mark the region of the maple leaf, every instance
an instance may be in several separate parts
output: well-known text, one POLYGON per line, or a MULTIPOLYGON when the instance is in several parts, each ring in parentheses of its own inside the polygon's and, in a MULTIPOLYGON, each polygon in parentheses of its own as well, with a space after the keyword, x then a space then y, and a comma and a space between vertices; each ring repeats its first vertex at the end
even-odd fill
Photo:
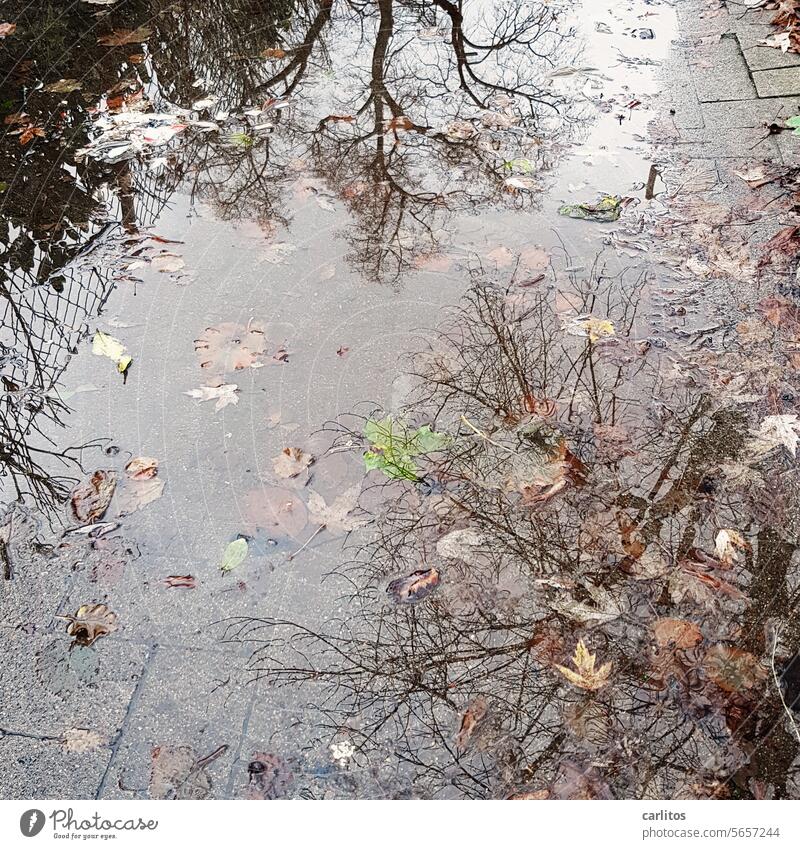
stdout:
POLYGON ((742 552, 750 548, 750 545, 740 532, 734 529, 721 529, 717 534, 715 538, 715 554, 725 565, 732 565, 741 559, 742 552))
POLYGON ((291 478, 296 476, 308 468, 308 467, 314 460, 313 456, 296 447, 284 447, 280 454, 272 458, 275 474, 282 478, 291 478))
POLYGON ((201 401, 216 400, 215 411, 218 411, 229 405, 237 405, 239 400, 237 393, 238 389, 238 384, 223 384, 216 387, 203 386, 184 392, 184 394, 201 401))
POLYGON ((116 630, 117 616, 106 604, 84 604, 79 607, 75 614, 62 617, 68 620, 67 633, 74 638, 76 644, 82 646, 90 646, 98 639, 116 630))
POLYGON ((308 509, 310 520, 334 532, 348 532, 366 524, 366 520, 348 515, 356 508, 360 491, 360 483, 350 488, 334 499, 330 506, 325 502, 324 498, 312 489, 308 500, 308 509))
POLYGON ((582 689, 593 691, 600 689, 608 684, 611 670, 611 662, 606 663, 595 670, 596 655, 589 652, 583 640, 579 640, 572 660, 575 670, 556 664, 556 668, 573 684, 582 689))

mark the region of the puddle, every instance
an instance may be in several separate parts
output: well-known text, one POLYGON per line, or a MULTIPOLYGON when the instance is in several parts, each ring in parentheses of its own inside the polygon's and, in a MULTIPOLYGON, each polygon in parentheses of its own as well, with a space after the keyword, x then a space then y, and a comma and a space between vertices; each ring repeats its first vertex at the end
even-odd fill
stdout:
MULTIPOLYGON (((760 255, 732 225, 742 220, 719 162, 682 152, 665 96, 677 21, 669 3, 629 0, 573 11, 566 3, 413 5, 381 0, 357 10, 343 3, 83 2, 36 23, 23 2, 3 13, 18 29, 2 41, 4 137, 0 149, 2 368, 3 606, 16 638, 36 634, 40 686, 57 667, 60 699, 75 685, 103 690, 114 673, 105 646, 127 642, 144 655, 138 694, 127 706, 151 728, 141 740, 126 731, 98 785, 100 795, 304 797, 702 798, 794 794, 797 744, 786 705, 797 697, 789 663, 796 650, 795 365, 798 316, 786 282, 791 234, 760 255), (180 739, 157 725, 184 710, 180 739), (69 655, 63 619, 85 644, 69 655)), ((796 179, 786 168, 749 207, 750 222, 770 220, 776 192, 796 179)))

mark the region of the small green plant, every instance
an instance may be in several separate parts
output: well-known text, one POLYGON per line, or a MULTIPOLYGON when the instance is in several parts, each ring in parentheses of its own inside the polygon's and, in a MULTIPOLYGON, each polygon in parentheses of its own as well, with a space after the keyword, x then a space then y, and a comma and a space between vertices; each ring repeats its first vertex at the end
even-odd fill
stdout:
POLYGON ((800 115, 789 118, 786 123, 787 127, 793 128, 793 135, 797 135, 800 136, 800 115))
POLYGON ((418 467, 414 459, 428 453, 444 449, 451 443, 451 438, 448 434, 434 431, 427 425, 414 429, 389 415, 381 419, 368 419, 364 428, 364 435, 371 447, 363 454, 367 471, 377 469, 394 479, 418 480, 418 467))
POLYGON ((228 138, 231 143, 244 148, 252 148, 255 139, 247 133, 242 131, 238 131, 230 134, 228 138))

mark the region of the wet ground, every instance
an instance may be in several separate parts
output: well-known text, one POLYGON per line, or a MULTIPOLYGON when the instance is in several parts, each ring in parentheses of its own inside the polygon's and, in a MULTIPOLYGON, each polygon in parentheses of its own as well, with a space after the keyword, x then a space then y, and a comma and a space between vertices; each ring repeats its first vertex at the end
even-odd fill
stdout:
POLYGON ((764 15, 712 2, 511 3, 184 2, 83 0, 68 7, 4 3, 2 99, 2 436, 0 748, 5 797, 222 798, 796 798, 798 689, 796 396, 800 311, 796 278, 798 162, 786 119, 800 112, 790 100, 749 90, 755 46, 731 57, 729 32, 770 23, 764 15))

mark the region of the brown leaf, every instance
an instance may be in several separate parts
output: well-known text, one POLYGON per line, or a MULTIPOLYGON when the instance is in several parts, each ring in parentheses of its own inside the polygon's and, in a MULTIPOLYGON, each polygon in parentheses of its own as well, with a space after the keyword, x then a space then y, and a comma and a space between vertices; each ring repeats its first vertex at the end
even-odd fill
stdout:
POLYGON ((308 508, 311 521, 324 526, 332 532, 348 532, 367 523, 365 519, 350 516, 350 513, 357 508, 361 487, 359 482, 336 497, 329 506, 317 491, 311 490, 308 501, 308 508))
POLYGON ((291 478, 296 476, 307 469, 314 460, 313 456, 296 447, 284 447, 280 454, 272 458, 274 470, 278 477, 285 478, 291 478))
POLYGON ((115 30, 110 34, 97 39, 98 43, 107 46, 121 46, 136 43, 141 43, 147 40, 152 34, 152 30, 145 26, 140 26, 133 30, 125 29, 115 30))
POLYGON ((264 330, 253 322, 245 326, 234 323, 223 323, 219 325, 206 328, 204 335, 195 341, 194 347, 200 361, 200 367, 219 374, 223 374, 251 367, 257 367, 259 362, 258 358, 265 353, 266 347, 264 330))
POLYGON ((117 617, 106 604, 82 604, 74 614, 63 617, 69 620, 67 628, 67 634, 73 637, 76 644, 83 646, 90 646, 100 638, 116 630, 117 617))
POLYGON ((415 570, 411 575, 393 580, 387 587, 387 594, 396 603, 414 603, 421 600, 431 593, 440 584, 440 572, 434 568, 415 570))
POLYGON ((471 701, 463 713, 461 717, 458 731, 455 738, 456 745, 460 748, 466 748, 477 726, 485 717, 487 713, 488 707, 487 701, 484 697, 480 696, 471 701))
POLYGON ((17 28, 17 24, 15 23, 3 22, 5 23, 0 23, 0 38, 4 38, 10 35, 14 34, 17 28))
POLYGON ((248 766, 248 779, 247 799, 271 800, 285 798, 294 778, 290 768, 284 759, 277 755, 263 752, 254 752, 248 766))
POLYGON ((126 482, 124 488, 117 498, 117 516, 123 516, 128 515, 141 509, 162 496, 165 486, 165 480, 156 477, 140 479, 133 479, 126 482))
POLYGON ((93 751, 100 747, 108 743, 108 739, 103 735, 96 731, 85 729, 73 728, 64 732, 61 742, 63 746, 67 751, 75 753, 85 753, 93 751))
POLYGON ((755 687, 765 679, 767 674, 765 670, 754 655, 740 649, 722 644, 716 644, 707 651, 703 661, 703 666, 707 675, 718 687, 727 692, 737 692, 755 687))
POLYGON ((556 664, 556 668, 573 684, 583 689, 592 691, 600 689, 608 684, 611 670, 611 662, 604 664, 599 668, 595 670, 596 655, 589 652, 584 642, 580 640, 577 644, 572 660, 575 670, 556 664))
POLYGON ((264 529, 270 534, 297 539, 308 522, 308 512, 306 506, 296 493, 286 489, 275 487, 269 487, 249 492, 245 497, 245 515, 252 526, 264 529))
POLYGON ((109 470, 98 470, 93 473, 91 477, 79 484, 71 493, 69 501, 72 514, 75 520, 82 523, 92 523, 101 518, 105 512, 113 496, 116 485, 116 476, 114 472, 109 470))
POLYGON ((158 459, 143 456, 134 458, 125 466, 125 470, 128 477, 134 480, 143 480, 152 478, 157 474, 158 466, 158 459))
POLYGON ((657 644, 662 648, 685 649, 691 648, 703 641, 703 636, 698 626, 691 622, 684 620, 669 618, 661 618, 656 620, 653 626, 653 631, 657 644))
POLYGON ((163 582, 166 587, 171 588, 196 588, 196 580, 194 576, 190 575, 172 575, 166 577, 163 582))

